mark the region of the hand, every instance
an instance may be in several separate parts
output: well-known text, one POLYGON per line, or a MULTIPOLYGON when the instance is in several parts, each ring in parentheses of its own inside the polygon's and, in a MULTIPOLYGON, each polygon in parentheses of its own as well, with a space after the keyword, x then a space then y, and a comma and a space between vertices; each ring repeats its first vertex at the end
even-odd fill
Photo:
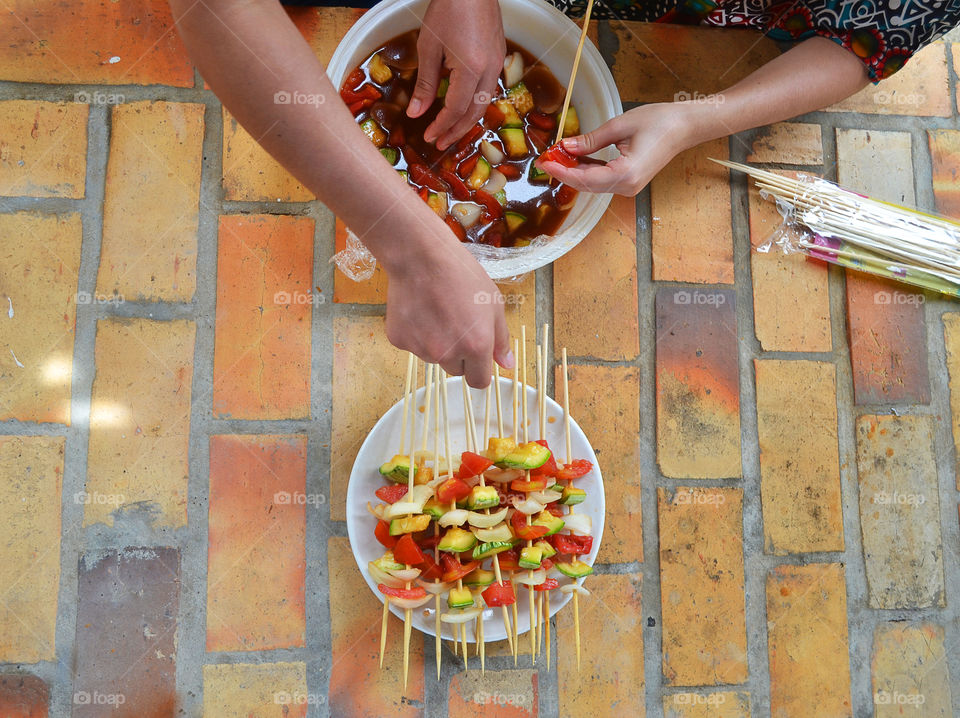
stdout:
POLYGON ((422 241, 420 256, 410 258, 401 266, 388 266, 388 292, 386 334, 391 343, 400 349, 411 351, 426 362, 437 363, 451 376, 465 376, 467 383, 474 388, 484 388, 490 384, 492 371, 491 356, 504 368, 513 368, 515 362, 509 347, 509 336, 504 313, 504 305, 499 290, 473 256, 457 241, 443 224, 438 222, 439 237, 425 237, 422 228, 416 241, 422 241))
POLYGON ((435 100, 442 64, 451 70, 443 108, 424 133, 424 139, 443 150, 462 137, 481 117, 497 89, 497 80, 503 68, 506 48, 498 0, 432 0, 424 17, 418 41, 419 64, 417 82, 407 113, 411 117, 418 117, 425 113, 435 100))
POLYGON ((549 161, 537 162, 537 166, 561 182, 579 190, 598 193, 611 192, 627 196, 637 195, 662 168, 681 152, 699 143, 701 139, 695 136, 688 105, 680 103, 662 103, 642 106, 631 110, 607 122, 592 132, 563 140, 563 145, 570 153, 582 158, 579 166, 571 168, 549 161), (622 155, 607 164, 585 157, 611 144, 616 146, 622 155))

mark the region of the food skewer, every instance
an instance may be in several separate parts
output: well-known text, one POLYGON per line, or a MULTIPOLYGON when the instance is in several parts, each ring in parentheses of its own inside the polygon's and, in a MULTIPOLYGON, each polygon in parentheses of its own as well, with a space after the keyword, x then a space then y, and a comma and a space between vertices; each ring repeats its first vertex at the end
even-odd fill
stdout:
MULTIPOLYGON (((543 334, 542 339, 543 345, 542 368, 542 387, 540 396, 541 418, 541 437, 546 440, 546 416, 547 372, 550 366, 548 361, 549 353, 549 324, 544 323, 543 328, 543 334)), ((543 592, 544 607, 546 666, 549 672, 551 656, 551 643, 550 590, 548 589, 543 592)))
MULTIPOLYGON (((526 395, 527 379, 526 340, 526 327, 522 324, 521 329, 522 384, 522 394, 521 398, 522 404, 523 435, 524 443, 528 442, 528 415, 526 395)), ((528 587, 529 605, 529 618, 531 662, 535 664, 536 654, 535 632, 536 624, 536 615, 534 591, 531 583, 528 587)), ((524 470, 525 481, 530 481, 530 470, 524 470)), ((527 526, 532 524, 529 514, 525 517, 527 526)), ((532 582, 533 576, 533 571, 528 569, 528 577, 532 582)), ((525 542, 527 547, 532 547, 533 541, 529 539, 525 542)))
MULTIPOLYGON (((543 411, 544 407, 543 367, 542 362, 543 358, 540 344, 536 344, 536 372, 538 412, 538 419, 539 435, 541 439, 545 439, 543 411)), ((542 649, 541 643, 543 628, 543 592, 538 592, 536 597, 537 609, 536 643, 538 654, 542 649)))
MULTIPOLYGON (((498 431, 498 436, 503 438, 504 432, 503 415, 499 380, 500 380, 499 366, 494 363, 494 376, 498 431)), ((502 606, 504 625, 506 631, 508 644, 516 663, 517 657, 517 648, 514 631, 511 626, 506 605, 502 606)), ((498 582, 502 585, 501 569, 498 560, 495 555, 494 567, 498 582)), ((513 604, 513 611, 514 627, 517 619, 516 608, 516 600, 513 604)), ((488 440, 485 428, 485 440, 488 440)))
MULTIPOLYGON (((432 399, 436 407, 435 428, 433 434, 434 439, 432 456, 435 473, 439 475, 439 449, 438 445, 439 429, 439 386, 436 387, 435 397, 431 397, 431 391, 439 376, 439 365, 428 364, 425 371, 425 382, 426 388, 425 403, 426 403, 422 451, 426 454, 432 399)), ((435 658, 437 670, 437 679, 440 680, 441 673, 442 645, 440 613, 441 613, 441 597, 439 592, 434 594, 435 600, 435 658)), ((439 550, 435 544, 434 549, 434 561, 439 563, 439 550)), ((438 535, 439 529, 438 525, 434 521, 434 536, 438 535)), ((434 584, 440 583, 440 578, 434 578, 434 584)))
POLYGON ((560 142, 563 137, 563 130, 570 103, 574 83, 588 31, 594 0, 588 0, 583 19, 583 25, 570 76, 567 86, 566 92, 562 109, 558 123, 558 129, 556 138, 554 144, 560 142))
MULTIPOLYGON (((568 461, 572 461, 572 451, 570 425, 568 370, 566 347, 562 347, 562 371, 563 375, 564 411, 565 457, 568 461)), ((581 665, 581 651, 578 590, 573 590, 572 595, 574 614, 575 646, 577 661, 578 673, 581 665)), ((570 504, 569 509, 570 514, 574 514, 574 506, 570 504)), ((579 585, 579 579, 575 579, 575 584, 579 585)))
MULTIPOLYGON (((412 364, 412 385, 410 399, 410 451, 408 465, 408 480, 407 487, 408 495, 412 494, 415 483, 416 462, 414 460, 416 445, 416 418, 417 410, 415 398, 417 389, 416 384, 417 361, 414 357, 412 364)), ((409 666, 409 653, 412 623, 412 609, 408 607, 404 609, 404 638, 403 661, 403 684, 405 689, 407 685, 409 666)), ((408 579, 405 583, 405 589, 410 591, 411 583, 408 579)), ((411 566, 406 563, 406 569, 411 570, 411 566)), ((407 517, 413 517, 412 513, 407 517)), ((426 432, 423 438, 426 439, 426 432)))
MULTIPOLYGON (((515 444, 519 442, 520 431, 519 426, 520 422, 518 401, 520 396, 519 389, 520 367, 514 368, 512 402, 513 416, 513 439, 515 444)), ((514 657, 515 664, 517 666, 519 650, 519 646, 518 625, 519 627, 517 600, 512 605, 513 627, 513 640, 515 648, 514 657)), ((519 340, 514 338, 514 356, 520 358, 520 345, 519 340)))

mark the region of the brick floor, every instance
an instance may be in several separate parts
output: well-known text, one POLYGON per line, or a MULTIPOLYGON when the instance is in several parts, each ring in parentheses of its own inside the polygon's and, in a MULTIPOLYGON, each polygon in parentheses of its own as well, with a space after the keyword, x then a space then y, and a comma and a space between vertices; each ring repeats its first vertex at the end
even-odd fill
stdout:
MULTIPOLYGON (((414 631, 406 690, 400 673, 402 621, 390 617, 384 670, 378 668, 381 605, 367 587, 346 538, 346 485, 359 444, 402 390, 404 359, 384 338, 385 275, 358 284, 326 262, 346 241, 346 227, 256 144, 204 86, 184 51, 165 0, 49 3, 11 0, 0 14, 0 556, 0 717, 66 716, 262 718, 404 716, 779 718, 960 715, 960 591, 957 448, 960 443, 960 311, 953 301, 774 251, 755 252, 781 223, 775 207, 709 157, 759 163, 777 172, 816 174, 885 199, 960 218, 959 34, 926 48, 898 75, 826 110, 694 148, 672 162, 638 198, 616 198, 592 235, 551 267, 502 286, 511 333, 551 323, 554 361, 568 348, 573 413, 594 445, 605 481, 605 534, 580 609, 582 661, 577 667, 572 607, 552 621, 551 660, 513 662, 503 642, 488 646, 485 676, 444 647, 438 682, 432 640, 414 631)), ((778 53, 774 43, 745 31, 601 21, 591 28, 627 105, 717 93, 778 53)), ((324 63, 362 10, 291 6, 288 15, 324 63)))

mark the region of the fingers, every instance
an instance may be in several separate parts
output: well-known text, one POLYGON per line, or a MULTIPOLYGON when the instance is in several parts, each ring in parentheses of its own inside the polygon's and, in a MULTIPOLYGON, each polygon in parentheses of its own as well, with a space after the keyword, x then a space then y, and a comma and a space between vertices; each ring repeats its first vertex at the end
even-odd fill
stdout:
POLYGON ((625 187, 626 178, 622 170, 614 162, 606 164, 589 164, 570 168, 556 162, 545 161, 537 165, 544 171, 557 180, 578 190, 596 193, 619 192, 625 187))
POLYGON ((607 146, 618 142, 627 138, 628 132, 621 120, 622 116, 618 116, 600 126, 596 129, 583 135, 563 139, 563 147, 575 155, 586 155, 594 153, 607 146))
POLYGON ((469 386, 476 389, 484 389, 490 384, 492 376, 492 363, 488 355, 484 358, 478 357, 464 361, 464 378, 469 386))
POLYGON ((466 132, 483 113, 483 108, 476 102, 478 94, 479 76, 461 68, 454 68, 450 75, 450 84, 444 99, 444 106, 433 123, 425 130, 424 139, 429 142, 435 142, 438 149, 444 150, 466 132))
POLYGON ((514 369, 516 362, 510 347, 510 336, 506 321, 502 303, 497 305, 499 309, 495 317, 494 359, 499 365, 505 369, 514 369))
POLYGON ((419 117, 427 111, 435 99, 440 76, 442 61, 442 46, 434 34, 426 32, 421 32, 418 48, 419 62, 417 74, 417 80, 414 91, 407 109, 408 116, 414 118, 419 117))

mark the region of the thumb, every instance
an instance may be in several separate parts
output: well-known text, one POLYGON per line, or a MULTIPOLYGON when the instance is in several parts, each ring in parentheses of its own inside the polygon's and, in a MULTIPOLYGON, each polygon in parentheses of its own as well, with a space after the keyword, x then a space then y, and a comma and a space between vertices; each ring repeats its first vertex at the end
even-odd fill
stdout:
POLYGON ((564 148, 574 155, 589 155, 622 139, 624 134, 620 122, 620 117, 616 117, 590 132, 577 136, 566 138, 562 140, 564 148))
POLYGON ((513 353, 510 349, 510 339, 509 330, 507 326, 503 305, 501 304, 498 309, 495 320, 495 332, 494 359, 499 365, 505 369, 513 369, 516 363, 513 353))
POLYGON ((408 117, 416 118, 426 112, 436 98, 436 93, 440 75, 442 55, 439 44, 432 42, 419 49, 419 62, 416 85, 407 110, 408 117))

